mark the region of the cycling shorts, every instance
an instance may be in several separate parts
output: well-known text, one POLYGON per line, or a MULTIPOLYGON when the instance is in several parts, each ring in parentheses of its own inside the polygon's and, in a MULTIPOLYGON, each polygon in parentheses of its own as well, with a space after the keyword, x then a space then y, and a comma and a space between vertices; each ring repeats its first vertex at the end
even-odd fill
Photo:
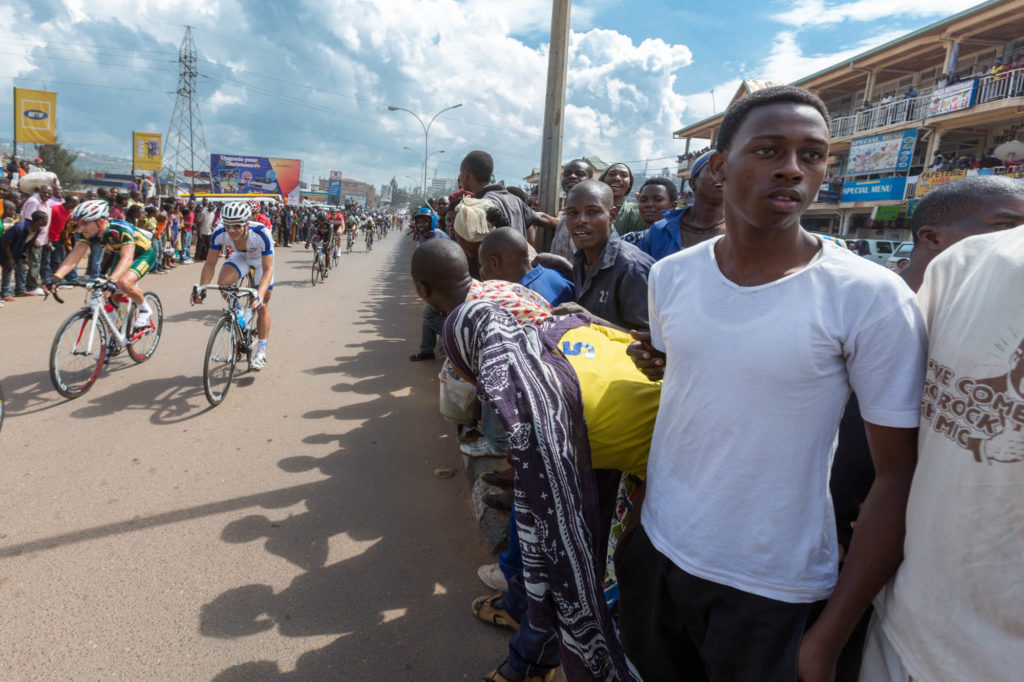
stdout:
MULTIPOLYGON (((254 271, 254 287, 258 287, 263 275, 262 258, 252 262, 248 259, 245 253, 236 251, 226 260, 225 267, 232 267, 238 274, 240 280, 245 274, 249 272, 250 266, 254 271)), ((272 277, 268 291, 272 291, 274 287, 274 282, 272 277)))
MULTIPOLYGON (((135 257, 128 271, 136 274, 139 281, 150 271, 157 261, 157 255, 155 250, 151 247, 135 257)), ((111 271, 115 270, 120 259, 120 254, 112 266, 111 271)))

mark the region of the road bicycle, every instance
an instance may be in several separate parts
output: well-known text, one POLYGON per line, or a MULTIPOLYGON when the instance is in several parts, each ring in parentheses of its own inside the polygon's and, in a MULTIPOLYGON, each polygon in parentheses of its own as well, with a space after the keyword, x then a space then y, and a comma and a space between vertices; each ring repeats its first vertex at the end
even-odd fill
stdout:
POLYGON ((351 253, 354 243, 355 238, 355 234, 353 230, 346 231, 346 251, 349 255, 351 253))
POLYGON ((370 230, 365 230, 365 236, 366 252, 372 251, 374 237, 374 233, 372 229, 368 229, 370 230))
POLYGON ((312 245, 313 245, 314 257, 312 264, 311 280, 314 287, 318 281, 322 282, 327 276, 329 268, 329 258, 325 252, 322 240, 318 238, 314 238, 312 245))
MULTIPOLYGON (((149 325, 139 329, 135 328, 138 306, 117 289, 115 284, 106 278, 97 278, 86 283, 78 282, 67 283, 87 290, 85 305, 66 319, 58 329, 50 350, 49 371, 52 384, 61 395, 74 399, 90 389, 104 364, 125 350, 134 362, 141 363, 149 359, 155 351, 161 338, 163 319, 162 305, 157 295, 149 291, 143 294, 152 314, 149 325)), ((58 294, 54 292, 54 299, 63 304, 58 294)))
POLYGON ((194 285, 192 292, 193 299, 205 299, 207 290, 219 290, 225 297, 227 305, 209 337, 203 364, 203 387, 208 401, 215 406, 221 403, 229 390, 238 360, 244 357, 251 372, 255 345, 257 340, 256 316, 250 305, 258 293, 257 289, 231 285, 227 286, 211 285, 194 285))
POLYGON ((331 247, 329 252, 330 256, 329 263, 330 267, 337 267, 340 261, 340 240, 335 232, 331 234, 331 247))

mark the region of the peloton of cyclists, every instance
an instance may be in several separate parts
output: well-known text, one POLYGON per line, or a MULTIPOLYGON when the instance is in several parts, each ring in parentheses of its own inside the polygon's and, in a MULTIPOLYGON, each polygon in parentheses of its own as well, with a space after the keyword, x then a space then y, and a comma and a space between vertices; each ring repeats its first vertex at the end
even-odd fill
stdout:
POLYGON ((70 216, 81 238, 76 243, 72 250, 53 274, 47 279, 44 288, 48 293, 54 293, 62 278, 69 273, 89 250, 91 244, 101 245, 104 250, 118 254, 118 259, 109 277, 121 292, 129 297, 137 306, 138 313, 134 325, 136 329, 144 329, 150 325, 152 312, 138 283, 157 261, 157 255, 152 245, 151 236, 147 231, 133 226, 124 220, 109 218, 109 206, 106 201, 96 199, 83 202, 76 207, 70 216))
MULTIPOLYGON (((269 303, 274 285, 274 255, 273 240, 269 230, 263 223, 252 221, 252 207, 246 202, 239 201, 226 204, 221 212, 221 223, 215 229, 211 236, 210 250, 217 253, 206 259, 200 278, 200 285, 207 285, 212 279, 220 253, 225 248, 233 249, 234 253, 227 259, 218 276, 218 286, 228 286, 236 284, 252 267, 258 293, 251 306, 257 313, 257 348, 251 365, 254 370, 261 370, 266 364, 266 348, 271 326, 269 303)), ((203 298, 192 296, 191 303, 202 304, 203 298)))

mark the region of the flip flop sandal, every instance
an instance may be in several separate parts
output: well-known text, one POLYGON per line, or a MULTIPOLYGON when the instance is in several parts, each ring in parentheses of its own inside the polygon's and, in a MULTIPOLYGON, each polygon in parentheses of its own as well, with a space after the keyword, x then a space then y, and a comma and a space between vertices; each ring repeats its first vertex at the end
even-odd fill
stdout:
POLYGON ((500 592, 492 595, 480 597, 473 601, 471 607, 473 614, 479 619, 487 623, 500 627, 508 629, 514 632, 518 632, 520 628, 519 623, 514 620, 500 604, 500 601, 503 595, 500 592))
POLYGON ((480 681, 482 682, 549 682, 555 680, 559 668, 554 669, 541 676, 525 676, 514 669, 505 661, 496 669, 492 671, 480 681))

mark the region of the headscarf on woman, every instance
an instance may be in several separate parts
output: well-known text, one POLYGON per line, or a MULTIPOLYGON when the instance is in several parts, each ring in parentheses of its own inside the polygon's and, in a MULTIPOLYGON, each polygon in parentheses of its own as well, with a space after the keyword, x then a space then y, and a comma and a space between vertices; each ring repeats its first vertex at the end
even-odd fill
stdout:
POLYGON ((478 398, 494 407, 508 434, 510 459, 516 474, 515 511, 523 561, 523 579, 528 598, 527 616, 534 623, 548 622, 558 631, 563 672, 568 680, 638 680, 621 647, 601 589, 605 556, 597 556, 597 497, 579 385, 571 365, 544 340, 561 337, 560 330, 590 323, 582 315, 559 318, 536 327, 520 325, 512 314, 487 301, 469 301, 457 307, 445 321, 443 337, 448 358, 462 374, 476 381, 478 398))

